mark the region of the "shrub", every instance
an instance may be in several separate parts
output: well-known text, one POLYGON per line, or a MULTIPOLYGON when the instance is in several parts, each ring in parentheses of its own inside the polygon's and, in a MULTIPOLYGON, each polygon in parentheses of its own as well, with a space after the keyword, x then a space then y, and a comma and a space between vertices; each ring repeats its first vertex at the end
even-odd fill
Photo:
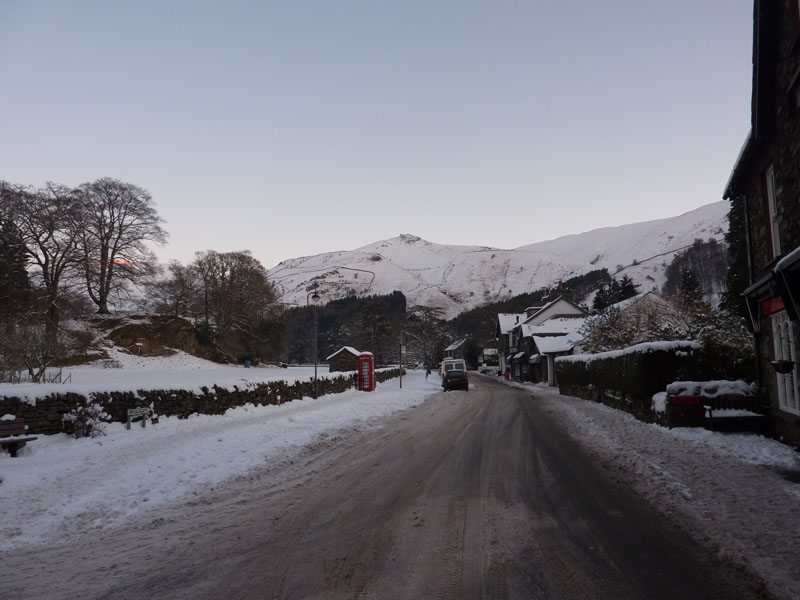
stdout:
POLYGON ((106 425, 111 419, 102 406, 96 403, 80 405, 68 413, 62 416, 62 421, 65 431, 76 438, 89 437, 94 438, 105 434, 106 425))

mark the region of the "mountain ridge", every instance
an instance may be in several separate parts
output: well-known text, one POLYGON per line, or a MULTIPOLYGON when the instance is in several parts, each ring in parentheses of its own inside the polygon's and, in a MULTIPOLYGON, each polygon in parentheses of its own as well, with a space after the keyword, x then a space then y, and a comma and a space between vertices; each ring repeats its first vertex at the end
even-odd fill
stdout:
POLYGON ((630 276, 643 290, 660 289, 664 281, 664 271, 674 255, 692 244, 694 240, 714 238, 722 243, 727 226, 728 202, 719 201, 674 217, 597 229, 507 249, 483 246, 438 244, 408 233, 371 243, 352 250, 343 250, 284 260, 268 271, 269 278, 276 285, 284 303, 301 306, 307 304, 309 290, 316 284, 325 302, 350 295, 387 294, 398 289, 405 294, 410 305, 418 304, 439 307, 447 318, 490 301, 502 300, 517 294, 556 285, 559 281, 600 268, 630 276))

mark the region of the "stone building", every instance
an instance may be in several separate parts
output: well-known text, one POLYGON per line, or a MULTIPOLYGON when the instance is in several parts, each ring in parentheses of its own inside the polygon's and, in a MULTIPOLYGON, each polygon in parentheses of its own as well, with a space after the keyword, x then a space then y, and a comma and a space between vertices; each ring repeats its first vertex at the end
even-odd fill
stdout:
POLYGON ((756 0, 754 4, 753 73, 751 129, 734 167, 724 195, 732 203, 731 222, 743 223, 744 234, 734 251, 746 256, 746 288, 744 292, 754 336, 759 368, 759 383, 770 397, 775 433, 789 443, 800 444, 800 369, 798 365, 800 282, 800 10, 798 0, 756 0))
POLYGON ((329 372, 345 372, 358 370, 358 357, 362 352, 348 346, 344 346, 334 353, 327 357, 326 361, 329 363, 329 372))

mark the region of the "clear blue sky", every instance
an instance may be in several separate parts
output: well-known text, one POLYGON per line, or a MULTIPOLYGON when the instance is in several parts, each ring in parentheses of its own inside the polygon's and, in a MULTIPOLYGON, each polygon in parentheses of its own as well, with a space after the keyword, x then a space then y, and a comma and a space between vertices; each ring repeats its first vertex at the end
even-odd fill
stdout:
POLYGON ((285 258, 353 248, 408 232, 435 242, 513 247, 600 227, 673 216, 718 200, 749 127, 753 0, 560 0, 226 1, 0 0, 0 179, 38 186, 49 180, 73 186, 108 175, 149 189, 171 239, 158 256, 189 263, 195 251, 248 249, 269 268, 285 258))

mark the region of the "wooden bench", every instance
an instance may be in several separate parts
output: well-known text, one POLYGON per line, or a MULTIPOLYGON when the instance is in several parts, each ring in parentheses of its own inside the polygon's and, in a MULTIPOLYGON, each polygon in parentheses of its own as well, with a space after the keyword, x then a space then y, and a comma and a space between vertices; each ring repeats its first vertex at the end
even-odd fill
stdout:
POLYGON ((727 432, 748 431, 765 434, 769 433, 771 408, 763 396, 748 396, 740 394, 725 394, 714 397, 703 397, 702 401, 707 428, 711 430, 727 432))
POLYGON ((753 432, 768 435, 770 431, 770 406, 764 397, 732 393, 713 396, 699 395, 670 395, 667 399, 667 421, 669 427, 704 427, 710 430, 724 432, 753 432))
POLYGON ((16 457, 18 450, 25 446, 27 442, 38 439, 38 436, 26 436, 27 427, 21 419, 15 419, 13 420, 0 420, 0 447, 7 449, 12 457, 16 457))

